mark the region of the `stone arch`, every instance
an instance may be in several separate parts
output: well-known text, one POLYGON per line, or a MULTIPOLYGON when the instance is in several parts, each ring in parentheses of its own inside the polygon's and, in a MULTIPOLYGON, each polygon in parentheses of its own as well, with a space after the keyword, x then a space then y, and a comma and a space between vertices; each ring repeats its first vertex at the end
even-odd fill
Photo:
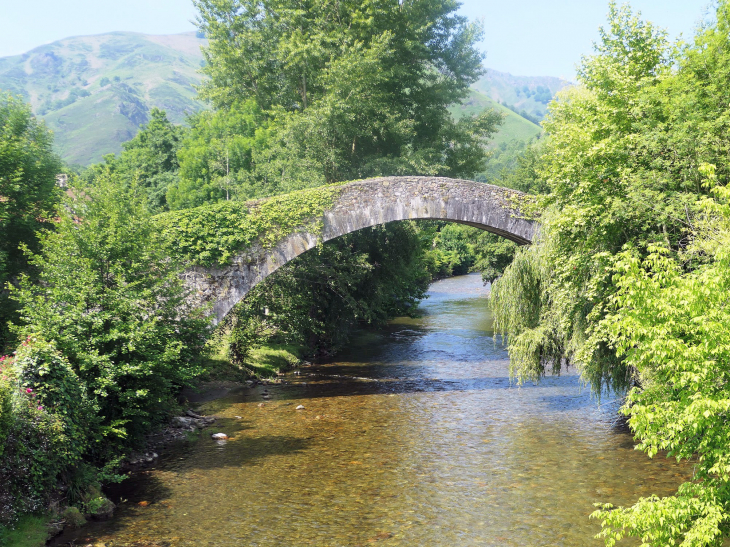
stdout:
POLYGON ((444 220, 473 226, 499 235, 523 245, 531 243, 538 222, 527 217, 520 209, 530 198, 520 192, 478 182, 440 177, 381 177, 343 184, 332 206, 325 211, 318 230, 308 226, 285 237, 274 248, 264 248, 257 244, 234 257, 228 265, 220 267, 193 267, 184 274, 186 283, 192 288, 197 303, 212 303, 212 313, 217 324, 256 285, 283 265, 318 244, 361 229, 394 221, 414 219, 444 220))

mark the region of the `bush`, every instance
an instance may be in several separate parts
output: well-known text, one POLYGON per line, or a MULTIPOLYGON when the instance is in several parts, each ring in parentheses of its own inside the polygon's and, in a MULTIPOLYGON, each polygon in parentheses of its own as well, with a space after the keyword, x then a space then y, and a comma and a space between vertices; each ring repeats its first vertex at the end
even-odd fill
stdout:
POLYGON ((173 404, 174 392, 200 372, 197 359, 204 342, 209 321, 202 313, 187 308, 185 298, 187 293, 178 275, 179 267, 162 248, 146 205, 146 198, 138 188, 125 188, 116 177, 103 173, 92 185, 75 190, 86 199, 67 202, 67 209, 60 210, 56 230, 42 235, 43 251, 30 259, 38 272, 38 283, 23 276, 12 296, 21 304, 21 324, 14 328, 29 344, 21 348, 18 358, 23 360, 21 381, 44 385, 40 396, 71 424, 80 424, 100 442, 94 445, 93 461, 102 463, 117 456, 131 445, 141 441, 150 428, 160 421, 173 404), (40 332, 55 345, 51 347, 35 339, 35 334, 40 332), (87 397, 93 406, 77 405, 87 397), (98 419, 89 421, 92 409, 98 419))
POLYGON ((93 431, 93 413, 82 384, 68 362, 52 344, 32 335, 26 339, 18 349, 15 359, 2 356, 0 371, 0 452, 0 484, 4 485, 0 493, 0 525, 13 525, 21 514, 38 511, 44 509, 48 495, 71 476, 89 447, 89 431, 93 431))
POLYGON ((13 525, 21 514, 36 512, 45 509, 47 497, 58 485, 59 478, 69 470, 71 464, 78 453, 74 447, 74 439, 68 436, 65 421, 39 406, 32 393, 18 390, 12 395, 13 403, 12 413, 6 423, 6 427, 2 458, 0 462, 0 525, 13 525))
POLYGON ((2 457, 4 451, 5 441, 9 433, 12 422, 12 398, 13 388, 11 372, 9 365, 11 360, 5 355, 0 358, 0 457, 2 457))
POLYGON ((86 389, 66 358, 56 349, 55 345, 44 340, 38 336, 28 336, 19 348, 14 363, 15 373, 19 387, 29 392, 35 397, 40 409, 45 409, 64 420, 68 435, 75 440, 77 454, 82 454, 88 444, 86 438, 89 431, 95 430, 94 410, 87 397, 86 389))

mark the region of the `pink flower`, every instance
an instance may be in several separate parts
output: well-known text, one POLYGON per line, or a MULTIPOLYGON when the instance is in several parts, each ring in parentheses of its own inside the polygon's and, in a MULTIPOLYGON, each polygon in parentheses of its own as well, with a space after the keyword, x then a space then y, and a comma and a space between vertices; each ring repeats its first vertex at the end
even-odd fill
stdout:
POLYGON ((26 393, 32 393, 33 390, 30 388, 26 388, 26 393))
POLYGON ((36 408, 40 411, 44 410, 43 409, 43 406, 39 406, 36 408))

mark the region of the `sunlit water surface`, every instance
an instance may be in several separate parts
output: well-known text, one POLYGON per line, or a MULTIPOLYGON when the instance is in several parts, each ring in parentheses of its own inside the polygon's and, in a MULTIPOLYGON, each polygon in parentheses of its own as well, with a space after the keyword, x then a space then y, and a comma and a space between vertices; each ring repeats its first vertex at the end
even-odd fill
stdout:
POLYGON ((627 505, 643 496, 672 494, 691 470, 659 456, 653 460, 634 450, 630 434, 615 424, 617 403, 607 396, 599 404, 573 371, 520 387, 510 381, 506 351, 494 341, 484 286, 477 274, 433 283, 419 319, 400 318, 378 333, 365 333, 332 362, 301 369, 301 376, 287 375, 287 385, 267 387, 272 398, 262 404, 262 388, 244 389, 202 407, 221 418, 196 441, 167 451, 157 465, 132 477, 123 494, 127 498, 112 521, 92 524, 78 533, 76 544, 202 546, 356 546, 377 543, 386 546, 581 546, 603 545, 592 537, 599 531, 599 523, 588 518, 596 501, 627 505), (220 430, 232 436, 228 442, 216 443, 209 435, 220 430))

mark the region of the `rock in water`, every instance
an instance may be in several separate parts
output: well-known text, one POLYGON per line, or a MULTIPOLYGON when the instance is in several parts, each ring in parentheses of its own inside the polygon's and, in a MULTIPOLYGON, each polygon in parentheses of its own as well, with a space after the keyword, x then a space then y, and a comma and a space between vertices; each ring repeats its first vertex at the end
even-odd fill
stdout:
POLYGON ((226 434, 222 433, 216 433, 211 435, 211 437, 215 440, 226 440, 229 438, 226 434))
POLYGON ((305 409, 304 405, 298 405, 296 408, 296 410, 303 410, 305 409))

